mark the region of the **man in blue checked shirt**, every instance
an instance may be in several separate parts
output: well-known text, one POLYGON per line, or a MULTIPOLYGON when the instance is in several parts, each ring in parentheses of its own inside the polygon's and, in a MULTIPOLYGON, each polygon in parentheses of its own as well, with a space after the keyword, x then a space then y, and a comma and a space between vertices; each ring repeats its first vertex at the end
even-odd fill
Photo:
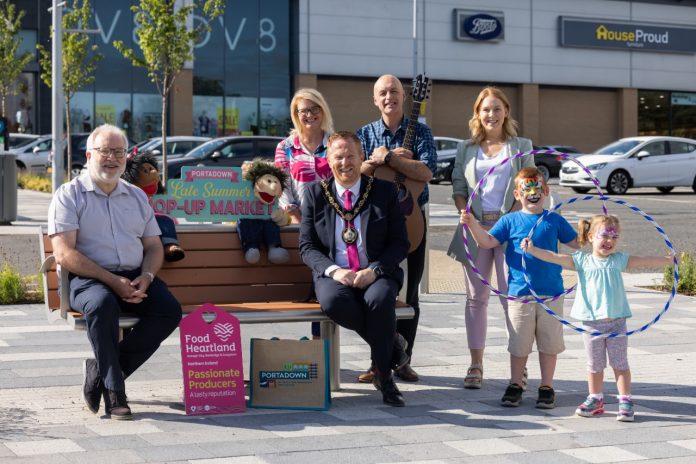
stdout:
MULTIPOLYGON (((418 205, 425 220, 424 209, 429 199, 428 184, 436 168, 437 156, 431 130, 424 124, 417 121, 413 145, 414 152, 402 147, 409 119, 404 116, 405 92, 399 79, 392 75, 383 75, 375 82, 373 97, 374 105, 381 111, 381 118, 357 130, 366 158, 362 166, 363 174, 372 175, 378 166, 386 165, 410 179, 425 184, 424 192, 418 197, 418 205)), ((419 246, 409 254, 407 260, 408 266, 406 302, 415 309, 415 318, 408 320, 398 320, 397 330, 408 342, 407 354, 411 357, 419 318, 419 286, 424 269, 427 229, 419 246)), ((395 371, 396 376, 405 381, 414 382, 418 381, 418 374, 411 368, 410 363, 395 371)), ((358 381, 365 383, 372 382, 374 375, 372 365, 368 371, 360 375, 358 381)))

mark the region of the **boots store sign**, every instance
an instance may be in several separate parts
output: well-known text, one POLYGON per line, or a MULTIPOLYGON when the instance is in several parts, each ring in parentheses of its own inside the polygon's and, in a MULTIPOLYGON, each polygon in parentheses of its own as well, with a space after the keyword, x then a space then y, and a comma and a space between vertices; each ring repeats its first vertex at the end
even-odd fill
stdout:
POLYGON ((677 25, 670 25, 650 23, 640 23, 624 21, 606 21, 599 19, 577 18, 560 16, 560 44, 564 47, 598 48, 640 51, 682 53, 696 53, 696 28, 677 25))
POLYGON ((478 10, 454 9, 455 39, 465 41, 500 41, 504 39, 504 14, 501 12, 482 12, 478 10))

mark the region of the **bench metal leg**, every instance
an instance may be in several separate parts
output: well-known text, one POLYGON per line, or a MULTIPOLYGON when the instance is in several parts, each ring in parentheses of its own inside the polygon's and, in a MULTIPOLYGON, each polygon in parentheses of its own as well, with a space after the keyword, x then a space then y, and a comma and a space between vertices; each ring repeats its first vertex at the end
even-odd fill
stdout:
POLYGON ((329 350, 329 356, 330 370, 329 374, 330 378, 330 387, 331 391, 340 391, 340 345, 339 326, 332 321, 320 321, 321 335, 322 339, 328 340, 329 350))

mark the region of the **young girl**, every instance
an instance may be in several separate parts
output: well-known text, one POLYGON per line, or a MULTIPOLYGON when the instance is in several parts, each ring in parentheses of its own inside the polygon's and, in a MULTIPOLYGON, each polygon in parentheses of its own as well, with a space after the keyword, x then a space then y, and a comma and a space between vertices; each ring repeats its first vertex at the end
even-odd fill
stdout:
MULTIPOLYGON (((575 269, 578 274, 578 285, 570 316, 581 321, 587 331, 599 331, 605 333, 626 333, 626 319, 632 316, 624 288, 621 272, 634 268, 651 268, 671 264, 672 257, 635 257, 616 251, 620 232, 620 225, 617 217, 609 215, 595 215, 590 221, 580 220, 578 225, 579 233, 578 242, 581 246, 589 242, 592 247, 592 253, 576 252, 571 255, 554 253, 534 246, 531 240, 524 239, 521 246, 529 254, 539 259, 560 265, 568 269, 575 269)), ((595 337, 585 333, 583 337, 588 359, 588 379, 589 395, 586 401, 577 408, 576 414, 585 418, 604 413, 603 377, 607 356, 615 375, 619 397, 618 421, 634 421, 633 402, 631 396, 631 375, 627 358, 627 337, 608 338, 599 336, 595 337)))

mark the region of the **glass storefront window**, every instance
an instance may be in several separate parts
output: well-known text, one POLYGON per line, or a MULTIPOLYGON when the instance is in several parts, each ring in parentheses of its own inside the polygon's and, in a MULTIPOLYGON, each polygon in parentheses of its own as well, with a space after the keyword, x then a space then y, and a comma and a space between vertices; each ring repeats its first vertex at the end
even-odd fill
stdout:
POLYGON ((696 138, 696 93, 660 91, 639 91, 639 104, 638 108, 639 122, 639 135, 667 135, 691 138, 696 138))
POLYGON ((137 141, 140 141, 155 137, 161 136, 162 114, 162 100, 159 94, 149 94, 133 93, 133 114, 132 121, 129 125, 124 122, 121 126, 126 132, 129 137, 137 141))
POLYGON ((93 120, 92 113, 94 94, 93 92, 76 92, 70 100, 70 115, 71 133, 91 132, 93 128, 93 120))
POLYGON ((211 137, 217 137, 221 135, 221 121, 223 110, 223 97, 203 96, 193 95, 193 135, 211 137))
POLYGON ((257 2, 248 2, 241 0, 231 0, 226 3, 225 15, 210 23, 211 31, 204 35, 194 50, 194 118, 193 135, 203 135, 201 122, 217 120, 217 135, 246 135, 253 134, 286 135, 291 124, 288 111, 290 88, 290 4, 283 0, 264 0, 257 2), (215 98, 224 94, 224 100, 215 98))
POLYGON ((672 135, 681 137, 696 138, 696 93, 672 92, 671 100, 672 106, 672 135))

